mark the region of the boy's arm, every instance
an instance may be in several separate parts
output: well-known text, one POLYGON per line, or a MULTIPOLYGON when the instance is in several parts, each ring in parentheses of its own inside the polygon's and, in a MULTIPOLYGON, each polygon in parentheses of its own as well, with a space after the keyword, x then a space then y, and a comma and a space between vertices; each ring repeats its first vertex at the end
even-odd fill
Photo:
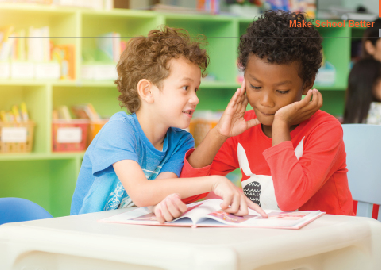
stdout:
POLYGON ((221 176, 210 176, 190 178, 179 178, 161 179, 158 181, 147 180, 140 166, 136 161, 128 160, 122 160, 113 164, 114 170, 126 191, 134 203, 139 207, 146 207, 158 204, 169 195, 174 193, 178 193, 181 199, 196 194, 213 191, 217 195, 221 196, 223 200, 221 207, 224 211, 240 215, 248 215, 248 207, 266 216, 262 209, 257 205, 252 203, 245 195, 238 191, 236 187, 225 177, 221 176))
POLYGON ((206 136, 203 140, 188 158, 188 161, 191 166, 195 168, 201 168, 211 164, 216 154, 228 137, 221 135, 219 131, 215 127, 208 132, 206 136))
POLYGON ((345 154, 342 148, 343 144, 342 140, 343 134, 341 127, 339 123, 332 124, 332 121, 319 125, 308 138, 304 137, 303 146, 303 155, 298 159, 295 155, 295 151, 294 147, 290 141, 286 141, 265 150, 263 154, 270 168, 274 186, 277 202, 281 210, 286 211, 293 211, 299 208, 303 205, 323 186, 330 175, 339 170, 345 161, 345 154))
POLYGON ((240 134, 252 127, 259 124, 258 119, 253 119, 246 121, 244 117, 248 103, 247 97, 245 94, 245 81, 243 81, 240 88, 238 88, 228 104, 226 109, 216 127, 209 131, 207 135, 188 159, 190 165, 195 168, 201 168, 211 164, 215 156, 222 145, 229 137, 232 137, 240 134))
POLYGON ((186 178, 180 179, 176 178, 160 179, 160 181, 153 181, 147 180, 140 166, 136 161, 128 160, 122 160, 113 164, 115 172, 128 194, 136 205, 140 207, 145 207, 155 205, 164 199, 168 195, 174 193, 179 193, 182 199, 195 194, 206 192, 210 192, 213 188, 213 186, 218 180, 212 177, 186 178))
MULTIPOLYGON (((322 95, 315 89, 308 91, 306 97, 302 100, 288 105, 278 110, 275 116, 272 126, 272 147, 264 151, 264 155, 270 168, 277 200, 280 209, 286 211, 293 211, 297 209, 312 197, 322 185, 326 178, 327 171, 325 171, 326 165, 324 161, 332 162, 335 156, 330 156, 326 152, 325 154, 319 153, 325 151, 327 147, 330 149, 338 147, 337 142, 341 141, 338 139, 335 146, 322 146, 317 153, 315 148, 311 158, 307 149, 304 149, 303 157, 298 160, 295 155, 295 151, 291 142, 290 130, 292 126, 310 118, 322 105, 322 95), (319 160, 319 156, 324 157, 324 160, 319 160), (310 173, 317 171, 321 172, 321 174, 317 173, 310 173), (315 160, 312 164, 311 160, 315 160)), ((320 134, 319 137, 324 136, 324 134, 320 134)))
POLYGON ((283 107, 276 112, 272 126, 272 147, 280 143, 287 141, 291 141, 290 130, 292 126, 300 123, 310 118, 317 110, 321 108, 322 104, 322 94, 316 89, 312 89, 314 90, 309 90, 305 98, 301 101, 290 104, 287 106, 283 107))

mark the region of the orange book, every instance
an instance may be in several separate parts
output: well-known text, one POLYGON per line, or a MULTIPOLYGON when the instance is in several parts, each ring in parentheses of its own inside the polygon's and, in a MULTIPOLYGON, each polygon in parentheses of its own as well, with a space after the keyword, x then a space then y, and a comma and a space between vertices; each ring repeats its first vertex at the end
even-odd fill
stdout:
POLYGON ((75 49, 74 45, 70 44, 66 44, 68 45, 61 45, 55 46, 58 48, 63 51, 63 60, 67 62, 68 68, 68 72, 67 77, 63 77, 60 79, 66 79, 75 80, 76 76, 75 77, 76 72, 75 67, 75 49))
POLYGON ((76 79, 75 59, 75 46, 71 44, 65 46, 67 46, 67 59, 69 67, 69 79, 74 80, 76 79))

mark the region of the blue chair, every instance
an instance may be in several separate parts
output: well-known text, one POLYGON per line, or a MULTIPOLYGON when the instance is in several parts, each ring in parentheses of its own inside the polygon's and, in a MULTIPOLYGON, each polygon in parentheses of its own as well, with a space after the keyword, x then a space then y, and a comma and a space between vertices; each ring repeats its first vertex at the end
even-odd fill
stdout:
MULTIPOLYGON (((346 159, 348 171, 348 175, 349 187, 354 200, 358 201, 357 208, 357 216, 368 217, 372 217, 372 212, 373 204, 381 204, 381 125, 353 124, 343 124, 344 140, 346 153, 347 155, 346 159)), ((381 221, 381 207, 378 214, 378 220, 381 221)))
POLYGON ((20 222, 33 220, 47 218, 53 218, 47 211, 37 204, 30 201, 30 200, 18 198, 13 198, 0 198, 0 225, 10 222, 20 222))

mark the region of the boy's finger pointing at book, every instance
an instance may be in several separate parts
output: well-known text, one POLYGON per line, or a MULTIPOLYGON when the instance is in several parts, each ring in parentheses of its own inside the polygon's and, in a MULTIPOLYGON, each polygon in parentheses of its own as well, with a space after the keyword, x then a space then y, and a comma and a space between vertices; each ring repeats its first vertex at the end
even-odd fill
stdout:
POLYGON ((160 224, 163 224, 164 222, 165 221, 163 216, 159 207, 156 207, 154 212, 157 219, 160 224))
POLYGON ((268 216, 264 210, 257 204, 253 203, 250 199, 246 197, 246 201, 248 205, 249 208, 259 213, 262 217, 266 217, 267 218, 268 216))
POLYGON ((165 221, 172 221, 173 218, 170 212, 169 211, 168 206, 166 200, 164 200, 159 204, 161 205, 160 209, 163 215, 165 221))
POLYGON ((237 211, 239 212, 234 213, 235 215, 240 216, 244 216, 249 214, 248 207, 247 203, 246 202, 245 196, 242 194, 240 197, 240 201, 241 201, 239 210, 237 211))

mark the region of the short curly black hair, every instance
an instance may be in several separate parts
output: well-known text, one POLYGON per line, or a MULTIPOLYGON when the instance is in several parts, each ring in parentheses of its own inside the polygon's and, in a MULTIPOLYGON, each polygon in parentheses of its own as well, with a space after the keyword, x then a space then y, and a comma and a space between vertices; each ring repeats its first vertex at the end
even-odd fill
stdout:
POLYGON ((289 22, 309 22, 305 14, 285 11, 270 11, 265 12, 261 17, 256 20, 247 28, 246 33, 241 36, 238 49, 239 57, 238 61, 242 69, 245 70, 250 56, 254 54, 261 59, 265 59, 268 63, 281 64, 287 64, 296 61, 301 64, 299 74, 304 83, 311 83, 315 78, 315 76, 321 66, 322 60, 322 38, 316 28, 311 23, 311 27, 291 27, 289 22))

